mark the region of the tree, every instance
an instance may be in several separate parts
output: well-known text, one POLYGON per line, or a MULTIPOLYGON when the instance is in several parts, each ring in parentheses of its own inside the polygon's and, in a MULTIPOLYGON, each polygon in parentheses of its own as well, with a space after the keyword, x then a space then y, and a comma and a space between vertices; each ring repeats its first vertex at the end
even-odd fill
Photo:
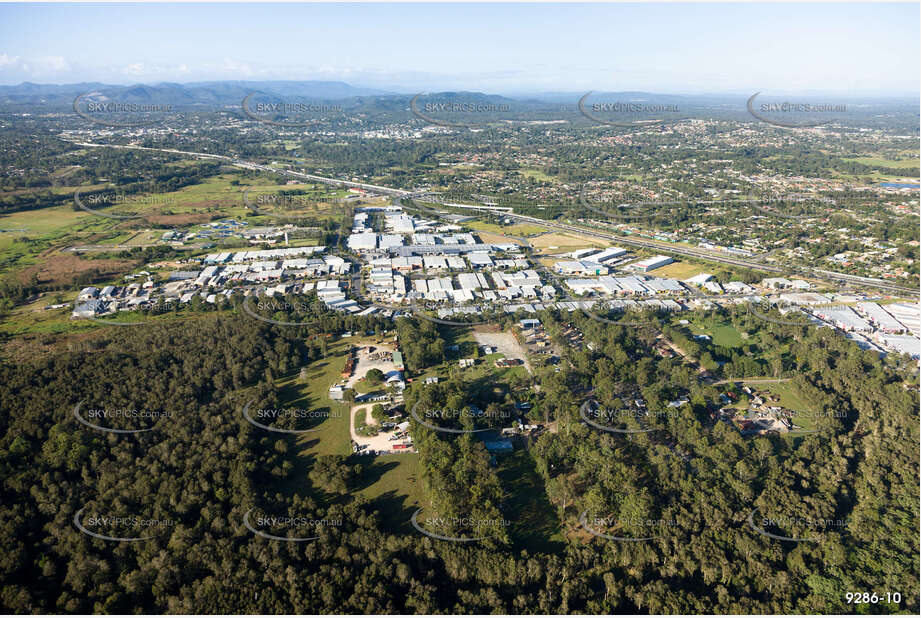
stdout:
POLYGON ((380 385, 384 380, 384 374, 380 369, 376 368, 372 368, 366 373, 365 378, 368 383, 374 386, 380 385))
POLYGON ((388 418, 385 412, 383 405, 379 404, 375 404, 372 408, 371 413, 372 418, 380 423, 386 422, 388 418))

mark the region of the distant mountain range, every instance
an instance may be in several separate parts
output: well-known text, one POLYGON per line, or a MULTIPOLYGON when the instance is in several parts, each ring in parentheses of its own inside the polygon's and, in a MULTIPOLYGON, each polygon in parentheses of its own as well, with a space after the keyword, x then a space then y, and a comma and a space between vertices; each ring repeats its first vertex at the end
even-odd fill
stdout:
MULTIPOLYGON (((70 84, 38 84, 27 82, 13 86, 0 86, 0 105, 43 105, 51 107, 70 106, 78 95, 97 93, 102 96, 92 98, 129 103, 150 103, 169 104, 177 108, 197 106, 206 107, 237 107, 245 97, 255 92, 268 98, 283 97, 290 101, 306 100, 341 101, 350 100, 357 104, 368 103, 373 99, 386 106, 403 104, 416 94, 397 90, 386 90, 356 86, 340 81, 209 81, 209 82, 138 84, 127 86, 89 82, 70 84)), ((609 92, 592 92, 592 101, 639 102, 680 105, 683 109, 734 110, 742 109, 747 95, 727 94, 674 95, 633 91, 609 92)), ((428 98, 499 103, 514 102, 525 107, 559 104, 574 105, 586 92, 549 92, 503 96, 466 91, 429 93, 428 98)), ((897 97, 877 97, 864 103, 916 106, 916 100, 897 97)), ((831 98, 835 102, 843 102, 837 98, 831 98)), ((808 99, 823 97, 796 97, 808 99)))
POLYGON ((243 98, 254 92, 287 97, 333 100, 364 96, 384 96, 398 94, 383 90, 353 86, 343 82, 328 81, 217 81, 213 82, 139 84, 128 86, 111 85, 100 83, 81 83, 61 85, 25 83, 14 86, 0 86, 0 103, 11 104, 71 104, 76 97, 83 94, 98 92, 108 99, 126 103, 160 103, 178 106, 201 105, 239 105, 243 98))

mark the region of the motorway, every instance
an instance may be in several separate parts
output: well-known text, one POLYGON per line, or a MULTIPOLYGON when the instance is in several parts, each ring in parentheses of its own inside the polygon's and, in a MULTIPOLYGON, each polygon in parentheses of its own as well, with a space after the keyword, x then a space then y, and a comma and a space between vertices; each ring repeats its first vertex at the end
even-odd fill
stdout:
POLYGON ((388 187, 331 178, 276 168, 223 155, 135 146, 73 142, 78 145, 89 147, 103 147, 155 151, 227 161, 236 167, 292 177, 298 179, 346 187, 358 188, 398 198, 416 199, 449 207, 484 211, 501 212, 508 218, 549 228, 597 238, 632 247, 688 257, 781 275, 792 272, 800 276, 852 286, 861 286, 878 289, 889 293, 916 296, 920 296, 919 290, 900 286, 878 279, 862 277, 807 267, 767 265, 759 262, 726 255, 713 251, 648 239, 642 239, 611 233, 588 227, 562 223, 514 213, 511 208, 461 204, 440 201, 423 192, 416 192, 388 187))

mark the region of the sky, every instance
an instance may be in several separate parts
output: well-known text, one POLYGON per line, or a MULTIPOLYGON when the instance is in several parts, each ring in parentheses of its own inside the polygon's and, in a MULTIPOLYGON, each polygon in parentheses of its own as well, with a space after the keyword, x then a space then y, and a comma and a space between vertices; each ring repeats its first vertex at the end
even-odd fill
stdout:
POLYGON ((401 92, 471 90, 499 94, 560 91, 635 90, 680 94, 773 92, 778 94, 811 92, 918 96, 921 11, 919 3, 683 4, 193 4, 0 4, 0 84, 99 82, 117 84, 227 80, 331 80, 401 92))

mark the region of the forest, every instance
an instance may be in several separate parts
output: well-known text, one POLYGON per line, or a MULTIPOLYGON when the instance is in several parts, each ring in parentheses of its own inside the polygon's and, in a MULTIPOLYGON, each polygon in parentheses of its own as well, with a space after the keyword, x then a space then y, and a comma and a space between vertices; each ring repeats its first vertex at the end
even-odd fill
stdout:
MULTIPOLYGON (((565 544, 558 553, 539 553, 516 546, 504 528, 453 529, 454 535, 484 537, 476 543, 451 543, 387 525, 380 505, 350 491, 358 471, 352 458, 319 458, 310 474, 313 491, 290 494, 278 489, 292 473, 283 444, 247 423, 238 412, 247 400, 276 401, 278 379, 324 358, 326 334, 388 326, 323 315, 308 327, 280 327, 236 313, 210 312, 182 321, 105 332, 90 344, 24 364, 0 365, 0 460, 5 548, 0 569, 0 605, 6 612, 193 613, 495 613, 757 613, 850 612, 843 594, 857 590, 901 591, 903 605, 877 608, 891 612, 918 610, 918 396, 897 362, 882 362, 831 333, 759 322, 748 328, 769 330, 784 349, 766 365, 793 376, 809 404, 825 414, 814 436, 745 438, 707 415, 713 387, 699 386, 691 370, 674 360, 649 357, 654 330, 608 325, 581 315, 541 315, 551 334, 563 323, 576 324, 593 346, 568 352, 561 372, 537 368, 540 387, 531 416, 558 420, 559 431, 545 434, 527 450, 563 529, 565 544), (692 395, 682 415, 655 421, 656 431, 626 437, 597 430, 579 421, 578 405, 588 392, 605 404, 637 387, 653 409, 680 392, 692 395), (73 523, 79 513, 84 525, 103 515, 136 517, 162 524, 136 542, 113 542, 82 533, 73 523), (309 543, 287 543, 254 535, 242 522, 252 510, 251 521, 325 521, 309 543), (83 409, 139 409, 169 413, 142 421, 126 417, 105 419, 111 428, 151 430, 118 434, 91 429, 73 418, 78 402, 83 409), (622 542, 594 537, 578 524, 583 513, 592 522, 654 523, 652 541, 622 542), (758 516, 781 522, 772 531, 795 539, 819 533, 819 542, 781 542, 753 531, 746 518, 757 508, 758 516), (802 528, 801 518, 817 518, 846 525, 802 528)), ((502 521, 509 487, 498 479, 479 438, 418 428, 412 429, 420 452, 426 514, 502 521)), ((397 330, 411 369, 442 361, 445 336, 429 321, 399 319, 397 330)), ((475 397, 484 407, 509 405, 452 378, 423 393, 421 385, 410 386, 406 403, 457 407, 475 397)), ((623 537, 642 535, 616 523, 603 529, 623 537)), ((290 530, 277 526, 266 531, 285 537, 290 530)))

